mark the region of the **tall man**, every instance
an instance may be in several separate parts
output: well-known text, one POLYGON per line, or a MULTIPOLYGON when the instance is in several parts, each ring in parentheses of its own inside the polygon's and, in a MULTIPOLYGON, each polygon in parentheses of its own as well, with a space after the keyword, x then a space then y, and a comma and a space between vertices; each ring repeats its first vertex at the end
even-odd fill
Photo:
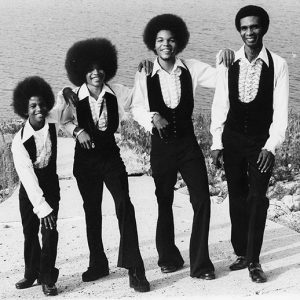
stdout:
POLYGON ((212 108, 212 115, 211 132, 213 137, 212 154, 214 163, 219 167, 223 156, 224 166, 227 179, 229 195, 230 215, 232 227, 231 234, 231 240, 237 259, 230 267, 231 271, 238 270, 248 267, 251 280, 258 283, 266 281, 266 276, 261 267, 259 260, 269 203, 266 193, 274 163, 275 149, 284 141, 288 115, 288 99, 289 89, 288 66, 284 59, 264 47, 263 38, 269 27, 269 16, 263 8, 251 5, 241 8, 235 17, 235 24, 245 45, 235 53, 235 62, 228 70, 221 65, 218 68, 217 83, 212 108))

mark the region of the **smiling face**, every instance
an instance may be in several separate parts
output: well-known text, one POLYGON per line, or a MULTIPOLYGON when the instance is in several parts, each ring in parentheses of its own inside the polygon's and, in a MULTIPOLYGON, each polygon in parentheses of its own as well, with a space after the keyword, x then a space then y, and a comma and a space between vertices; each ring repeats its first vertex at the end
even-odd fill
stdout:
POLYGON ((263 29, 261 23, 260 18, 256 16, 249 16, 242 18, 240 21, 240 34, 246 46, 247 47, 251 49, 257 49, 262 47, 263 35, 263 29))
POLYGON ((86 75, 86 82, 88 86, 96 88, 102 88, 105 78, 105 73, 103 69, 97 65, 92 65, 92 66, 86 75))
POLYGON ((171 31, 167 30, 162 30, 157 33, 157 34, 155 42, 155 49, 156 53, 159 58, 160 59, 166 61, 171 60, 175 60, 175 57, 177 53, 177 43, 175 37, 175 36, 171 31))
POLYGON ((29 121, 34 130, 38 130, 42 128, 44 125, 45 121, 45 117, 46 117, 48 113, 48 109, 45 100, 42 98, 37 96, 33 96, 29 99, 28 106, 28 115, 29 121))

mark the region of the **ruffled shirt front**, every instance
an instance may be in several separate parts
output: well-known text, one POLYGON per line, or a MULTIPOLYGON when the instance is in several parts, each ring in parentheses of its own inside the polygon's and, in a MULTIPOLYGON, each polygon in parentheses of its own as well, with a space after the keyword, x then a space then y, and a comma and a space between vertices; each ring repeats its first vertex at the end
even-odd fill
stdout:
MULTIPOLYGON (((209 65, 200 61, 193 59, 182 59, 176 58, 174 66, 171 72, 169 73, 162 69, 158 62, 157 57, 154 61, 153 69, 150 76, 154 76, 158 72, 160 85, 164 102, 168 107, 173 109, 178 105, 181 97, 181 87, 180 76, 182 68, 188 69, 190 73, 191 77, 194 97, 195 97, 196 89, 199 86, 210 88, 215 87, 216 79, 216 69, 209 65)), ((142 72, 137 72, 135 76, 135 82, 132 99, 131 108, 132 113, 135 120, 148 131, 151 132, 153 127, 152 120, 154 112, 150 111, 150 109, 147 88, 147 75, 143 69, 142 72)), ((200 101, 199 98, 194 98, 196 101, 200 101)))
POLYGON ((240 59, 239 64, 240 68, 239 77, 239 100, 244 103, 248 103, 254 100, 257 94, 260 80, 261 73, 263 62, 261 58, 258 58, 251 62, 250 62, 245 57, 240 59))
POLYGON ((35 142, 36 146, 37 156, 36 160, 33 164, 34 168, 38 168, 39 169, 44 168, 49 165, 48 164, 52 153, 51 147, 52 149, 52 145, 49 132, 49 125, 47 122, 44 127, 41 129, 37 131, 33 131, 32 135, 33 135, 35 142))
POLYGON ((180 80, 181 70, 181 62, 177 60, 171 72, 169 73, 160 67, 158 68, 157 66, 157 71, 156 71, 159 76, 159 77, 161 88, 163 99, 167 107, 173 109, 177 107, 180 101, 181 95, 181 84, 180 80))

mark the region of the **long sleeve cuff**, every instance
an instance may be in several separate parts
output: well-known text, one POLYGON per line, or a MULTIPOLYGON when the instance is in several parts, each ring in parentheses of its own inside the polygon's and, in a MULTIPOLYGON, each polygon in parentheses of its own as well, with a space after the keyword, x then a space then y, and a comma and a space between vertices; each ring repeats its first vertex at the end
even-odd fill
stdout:
POLYGON ((273 155, 275 155, 276 151, 276 145, 274 145, 271 141, 267 141, 265 145, 262 149, 268 150, 268 151, 272 152, 273 155))
POLYGON ((211 145, 211 150, 222 150, 223 149, 223 145, 222 142, 213 142, 212 147, 211 145))
POLYGON ((40 219, 45 217, 49 215, 53 210, 50 206, 45 200, 43 197, 38 204, 34 207, 33 211, 40 219))
POLYGON ((222 134, 223 130, 219 130, 213 129, 211 126, 212 142, 211 150, 219 150, 223 149, 222 138, 222 134))

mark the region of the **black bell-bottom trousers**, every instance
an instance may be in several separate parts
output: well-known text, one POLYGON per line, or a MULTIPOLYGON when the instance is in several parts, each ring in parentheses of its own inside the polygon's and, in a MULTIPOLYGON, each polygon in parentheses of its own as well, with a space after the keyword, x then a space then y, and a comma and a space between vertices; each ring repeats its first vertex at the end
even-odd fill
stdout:
MULTIPOLYGON (((33 211, 33 207, 22 184, 21 183, 19 194, 19 206, 23 228, 24 240, 24 250, 25 272, 24 277, 30 280, 39 278, 42 283, 50 285, 54 284, 57 280, 59 271, 55 267, 57 252, 58 236, 58 232, 56 228, 52 229, 46 229, 42 223, 41 227, 42 245, 41 247, 39 239, 40 220, 33 211)), ((59 206, 59 184, 57 175, 41 171, 40 169, 37 175, 40 187, 42 188, 46 200, 53 210, 55 216, 57 217, 59 206)))
POLYGON ((248 137, 234 131, 225 127, 222 138, 224 149, 224 165, 228 185, 231 225, 232 225, 231 234, 231 242, 237 256, 246 256, 248 262, 259 262, 259 258, 262 245, 269 201, 266 194, 272 170, 265 173, 259 172, 257 162, 259 154, 266 141, 266 137, 248 137))
POLYGON ((116 214, 118 221, 120 234, 119 253, 117 267, 129 268, 138 267, 144 268, 143 260, 140 253, 134 208, 129 197, 128 179, 125 167, 119 153, 114 154, 101 158, 98 154, 91 154, 79 159, 75 154, 74 173, 83 201, 83 206, 85 214, 87 238, 90 253, 89 268, 108 269, 108 261, 104 251, 102 239, 102 212, 101 208, 102 202, 103 184, 104 182, 112 196, 115 203, 116 214))
POLYGON ((152 174, 155 182, 158 207, 158 216, 156 234, 156 245, 159 257, 158 264, 160 266, 171 264, 179 266, 183 265, 184 261, 178 249, 175 244, 174 231, 174 224, 172 207, 174 195, 174 189, 177 179, 177 173, 180 172, 186 184, 189 191, 191 204, 194 212, 190 242, 189 252, 190 256, 190 275, 193 277, 198 277, 202 274, 215 269, 209 257, 208 242, 210 215, 210 202, 207 173, 206 167, 203 155, 194 135, 191 136, 172 140, 167 143, 156 136, 152 136, 151 160, 152 174))

